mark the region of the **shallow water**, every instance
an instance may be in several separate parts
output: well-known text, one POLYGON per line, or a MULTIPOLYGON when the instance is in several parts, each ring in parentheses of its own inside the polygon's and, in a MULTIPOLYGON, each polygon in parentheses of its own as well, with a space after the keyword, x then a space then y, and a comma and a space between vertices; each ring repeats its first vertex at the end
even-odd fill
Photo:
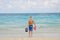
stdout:
POLYGON ((49 13, 43 13, 45 14, 40 13, 40 14, 0 14, 0 37, 15 37, 13 36, 18 37, 24 37, 25 36, 26 38, 26 34, 28 37, 28 33, 25 33, 24 28, 27 27, 28 19, 29 21, 29 16, 32 15, 33 18, 37 26, 37 30, 38 31, 34 32, 34 36, 37 37, 49 37, 47 36, 51 37, 55 37, 53 36, 57 37, 55 36, 60 37, 60 14, 58 13, 53 13, 55 14, 51 13, 47 14, 49 13), (36 34, 35 35, 35 33, 36 33, 36 34), (23 36, 23 34, 24 34, 24 35, 23 36))
POLYGON ((40 13, 40 14, 0 14, 0 28, 24 28, 25 26, 26 25, 27 25, 29 18, 30 15, 32 15, 33 18, 37 26, 37 27, 41 27, 39 26, 44 27, 60 27, 60 14, 58 13, 52 14, 54 13, 47 14, 49 13, 43 13, 45 14, 40 13))

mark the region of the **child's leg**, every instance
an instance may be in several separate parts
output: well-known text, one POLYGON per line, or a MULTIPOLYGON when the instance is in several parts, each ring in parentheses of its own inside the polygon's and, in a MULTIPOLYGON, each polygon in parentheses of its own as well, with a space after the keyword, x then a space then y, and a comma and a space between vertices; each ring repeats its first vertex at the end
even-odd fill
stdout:
POLYGON ((31 32, 31 38, 32 36, 32 30, 31 32))
POLYGON ((32 37, 32 31, 29 31, 29 37, 32 37))
POLYGON ((30 30, 29 32, 29 38, 30 36, 30 30))

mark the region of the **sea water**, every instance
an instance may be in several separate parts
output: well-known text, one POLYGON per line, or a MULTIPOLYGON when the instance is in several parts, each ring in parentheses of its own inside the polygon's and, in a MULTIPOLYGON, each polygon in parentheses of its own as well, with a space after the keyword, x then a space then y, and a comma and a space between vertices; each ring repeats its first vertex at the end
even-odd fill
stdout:
POLYGON ((22 29, 27 25, 28 25, 29 16, 33 16, 32 17, 38 28, 39 27, 44 27, 42 28, 51 27, 55 27, 53 28, 58 27, 60 27, 60 14, 58 13, 45 13, 41 14, 43 13, 36 14, 38 13, 34 14, 20 14, 22 13, 18 14, 17 13, 13 14, 12 13, 10 14, 0 14, 0 29, 6 29, 13 28, 11 29, 17 28, 15 29, 19 28, 23 28, 22 29))
POLYGON ((28 21, 30 16, 32 16, 33 19, 36 25, 37 29, 37 30, 33 32, 33 36, 36 37, 60 37, 60 13, 37 13, 39 14, 35 13, 37 14, 33 13, 34 14, 30 13, 27 13, 29 14, 25 13, 21 14, 22 13, 16 14, 18 13, 10 13, 12 14, 6 13, 2 13, 4 14, 0 14, 0 38, 3 37, 1 38, 5 37, 3 38, 8 37, 23 37, 21 36, 26 37, 28 37, 28 33, 27 33, 23 30, 25 30, 25 27, 29 27, 26 25, 28 25, 28 21))

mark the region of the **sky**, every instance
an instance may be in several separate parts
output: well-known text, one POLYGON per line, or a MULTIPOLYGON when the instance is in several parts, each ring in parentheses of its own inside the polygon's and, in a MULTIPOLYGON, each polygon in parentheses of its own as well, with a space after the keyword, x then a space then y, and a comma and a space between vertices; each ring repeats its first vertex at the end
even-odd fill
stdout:
POLYGON ((60 11, 60 0, 0 0, 0 13, 59 13, 60 11))

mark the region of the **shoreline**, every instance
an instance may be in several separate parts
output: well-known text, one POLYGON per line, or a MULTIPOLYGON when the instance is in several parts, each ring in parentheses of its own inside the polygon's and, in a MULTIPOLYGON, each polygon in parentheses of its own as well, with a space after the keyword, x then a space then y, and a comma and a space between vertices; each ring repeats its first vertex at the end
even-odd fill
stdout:
MULTIPOLYGON (((60 28, 41 28, 35 31, 33 29, 33 37, 54 37, 52 38, 56 37, 54 38, 58 37, 56 38, 60 37, 60 28)), ((15 30, 8 29, 10 30, 1 29, 0 32, 0 37, 4 37, 2 38, 7 37, 28 37, 28 32, 25 32, 25 30, 21 30, 17 29, 18 30, 14 29, 15 30)))

